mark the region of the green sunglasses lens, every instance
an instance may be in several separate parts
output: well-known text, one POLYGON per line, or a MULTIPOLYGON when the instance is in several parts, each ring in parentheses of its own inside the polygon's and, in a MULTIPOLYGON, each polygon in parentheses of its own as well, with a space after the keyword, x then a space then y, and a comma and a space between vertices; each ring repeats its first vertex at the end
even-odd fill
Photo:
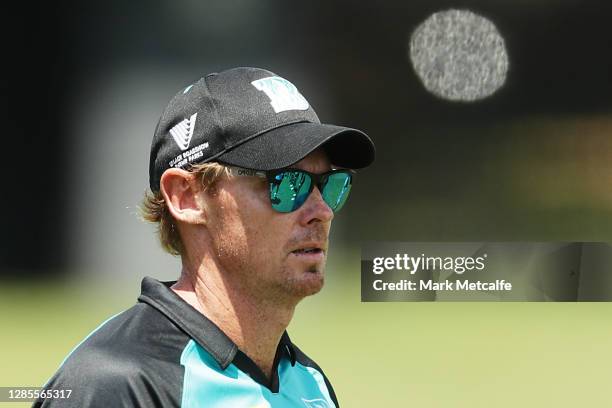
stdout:
MULTIPOLYGON (((312 190, 312 177, 307 173, 293 170, 289 170, 276 174, 270 182, 270 199, 274 210, 285 213, 294 211, 303 205, 312 190)), ((332 210, 334 212, 339 211, 345 203, 348 197, 352 183, 352 175, 348 172, 343 171, 330 174, 323 179, 321 195, 323 199, 332 210)))
POLYGON ((312 181, 311 177, 307 174, 295 171, 287 171, 275 175, 270 185, 270 197, 273 209, 280 212, 291 212, 299 208, 306 200, 311 189, 312 181))
POLYGON ((337 172, 329 175, 322 189, 322 196, 324 200, 334 212, 339 211, 345 203, 348 197, 352 183, 352 177, 350 173, 344 172, 337 172))

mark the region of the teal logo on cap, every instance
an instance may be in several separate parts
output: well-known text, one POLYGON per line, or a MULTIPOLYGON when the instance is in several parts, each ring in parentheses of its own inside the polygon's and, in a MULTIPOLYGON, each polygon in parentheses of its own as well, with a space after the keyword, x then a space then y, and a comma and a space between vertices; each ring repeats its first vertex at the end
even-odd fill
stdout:
POLYGON ((266 93, 266 94, 270 99, 270 103, 276 113, 289 110, 306 110, 310 107, 307 101, 293 84, 285 79, 277 76, 259 79, 250 83, 255 87, 255 88, 266 93))

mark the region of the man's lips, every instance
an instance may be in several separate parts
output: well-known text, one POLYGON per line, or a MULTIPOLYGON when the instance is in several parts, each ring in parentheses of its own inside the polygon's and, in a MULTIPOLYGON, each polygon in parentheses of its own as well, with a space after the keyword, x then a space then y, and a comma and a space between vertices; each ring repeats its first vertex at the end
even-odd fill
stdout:
POLYGON ((298 249, 291 252, 293 253, 312 253, 325 252, 321 249, 319 248, 301 248, 303 249, 298 249))
POLYGON ((311 251, 294 251, 290 253, 290 257, 309 263, 320 263, 324 262, 325 256, 325 252, 320 249, 316 249, 311 251))
POLYGON ((325 251, 324 246, 320 244, 315 243, 313 244, 305 244, 294 250, 290 254, 301 259, 314 261, 323 260, 325 255, 325 251))
POLYGON ((326 248, 327 247, 323 244, 318 242, 307 242, 309 243, 305 243, 301 244, 293 250, 292 249, 291 253, 312 253, 325 252, 326 248))

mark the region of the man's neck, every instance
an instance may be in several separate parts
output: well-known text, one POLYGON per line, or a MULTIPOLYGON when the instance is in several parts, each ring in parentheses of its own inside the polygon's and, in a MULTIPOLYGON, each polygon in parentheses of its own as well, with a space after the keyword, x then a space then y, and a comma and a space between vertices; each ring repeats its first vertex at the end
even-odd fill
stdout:
POLYGON ((172 288, 178 295, 216 324, 262 371, 269 380, 272 376, 274 360, 279 342, 294 313, 295 305, 282 306, 277 303, 267 302, 240 285, 234 285, 226 280, 222 280, 217 272, 205 271, 199 271, 194 274, 183 270, 181 277, 172 288))

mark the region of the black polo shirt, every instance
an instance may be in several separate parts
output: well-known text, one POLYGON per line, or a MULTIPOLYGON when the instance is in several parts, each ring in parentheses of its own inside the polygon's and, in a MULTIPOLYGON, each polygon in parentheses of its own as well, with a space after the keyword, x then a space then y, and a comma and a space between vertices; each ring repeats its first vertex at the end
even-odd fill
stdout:
POLYGON ((142 291, 136 305, 106 321, 73 350, 46 385, 46 389, 72 389, 68 399, 40 399, 34 403, 34 407, 227 407, 264 408, 307 407, 325 408, 339 407, 333 388, 319 366, 296 347, 285 331, 277 348, 273 370, 272 381, 268 381, 257 365, 245 354, 212 322, 173 292, 169 287, 176 282, 161 282, 148 277, 142 280, 142 291))

